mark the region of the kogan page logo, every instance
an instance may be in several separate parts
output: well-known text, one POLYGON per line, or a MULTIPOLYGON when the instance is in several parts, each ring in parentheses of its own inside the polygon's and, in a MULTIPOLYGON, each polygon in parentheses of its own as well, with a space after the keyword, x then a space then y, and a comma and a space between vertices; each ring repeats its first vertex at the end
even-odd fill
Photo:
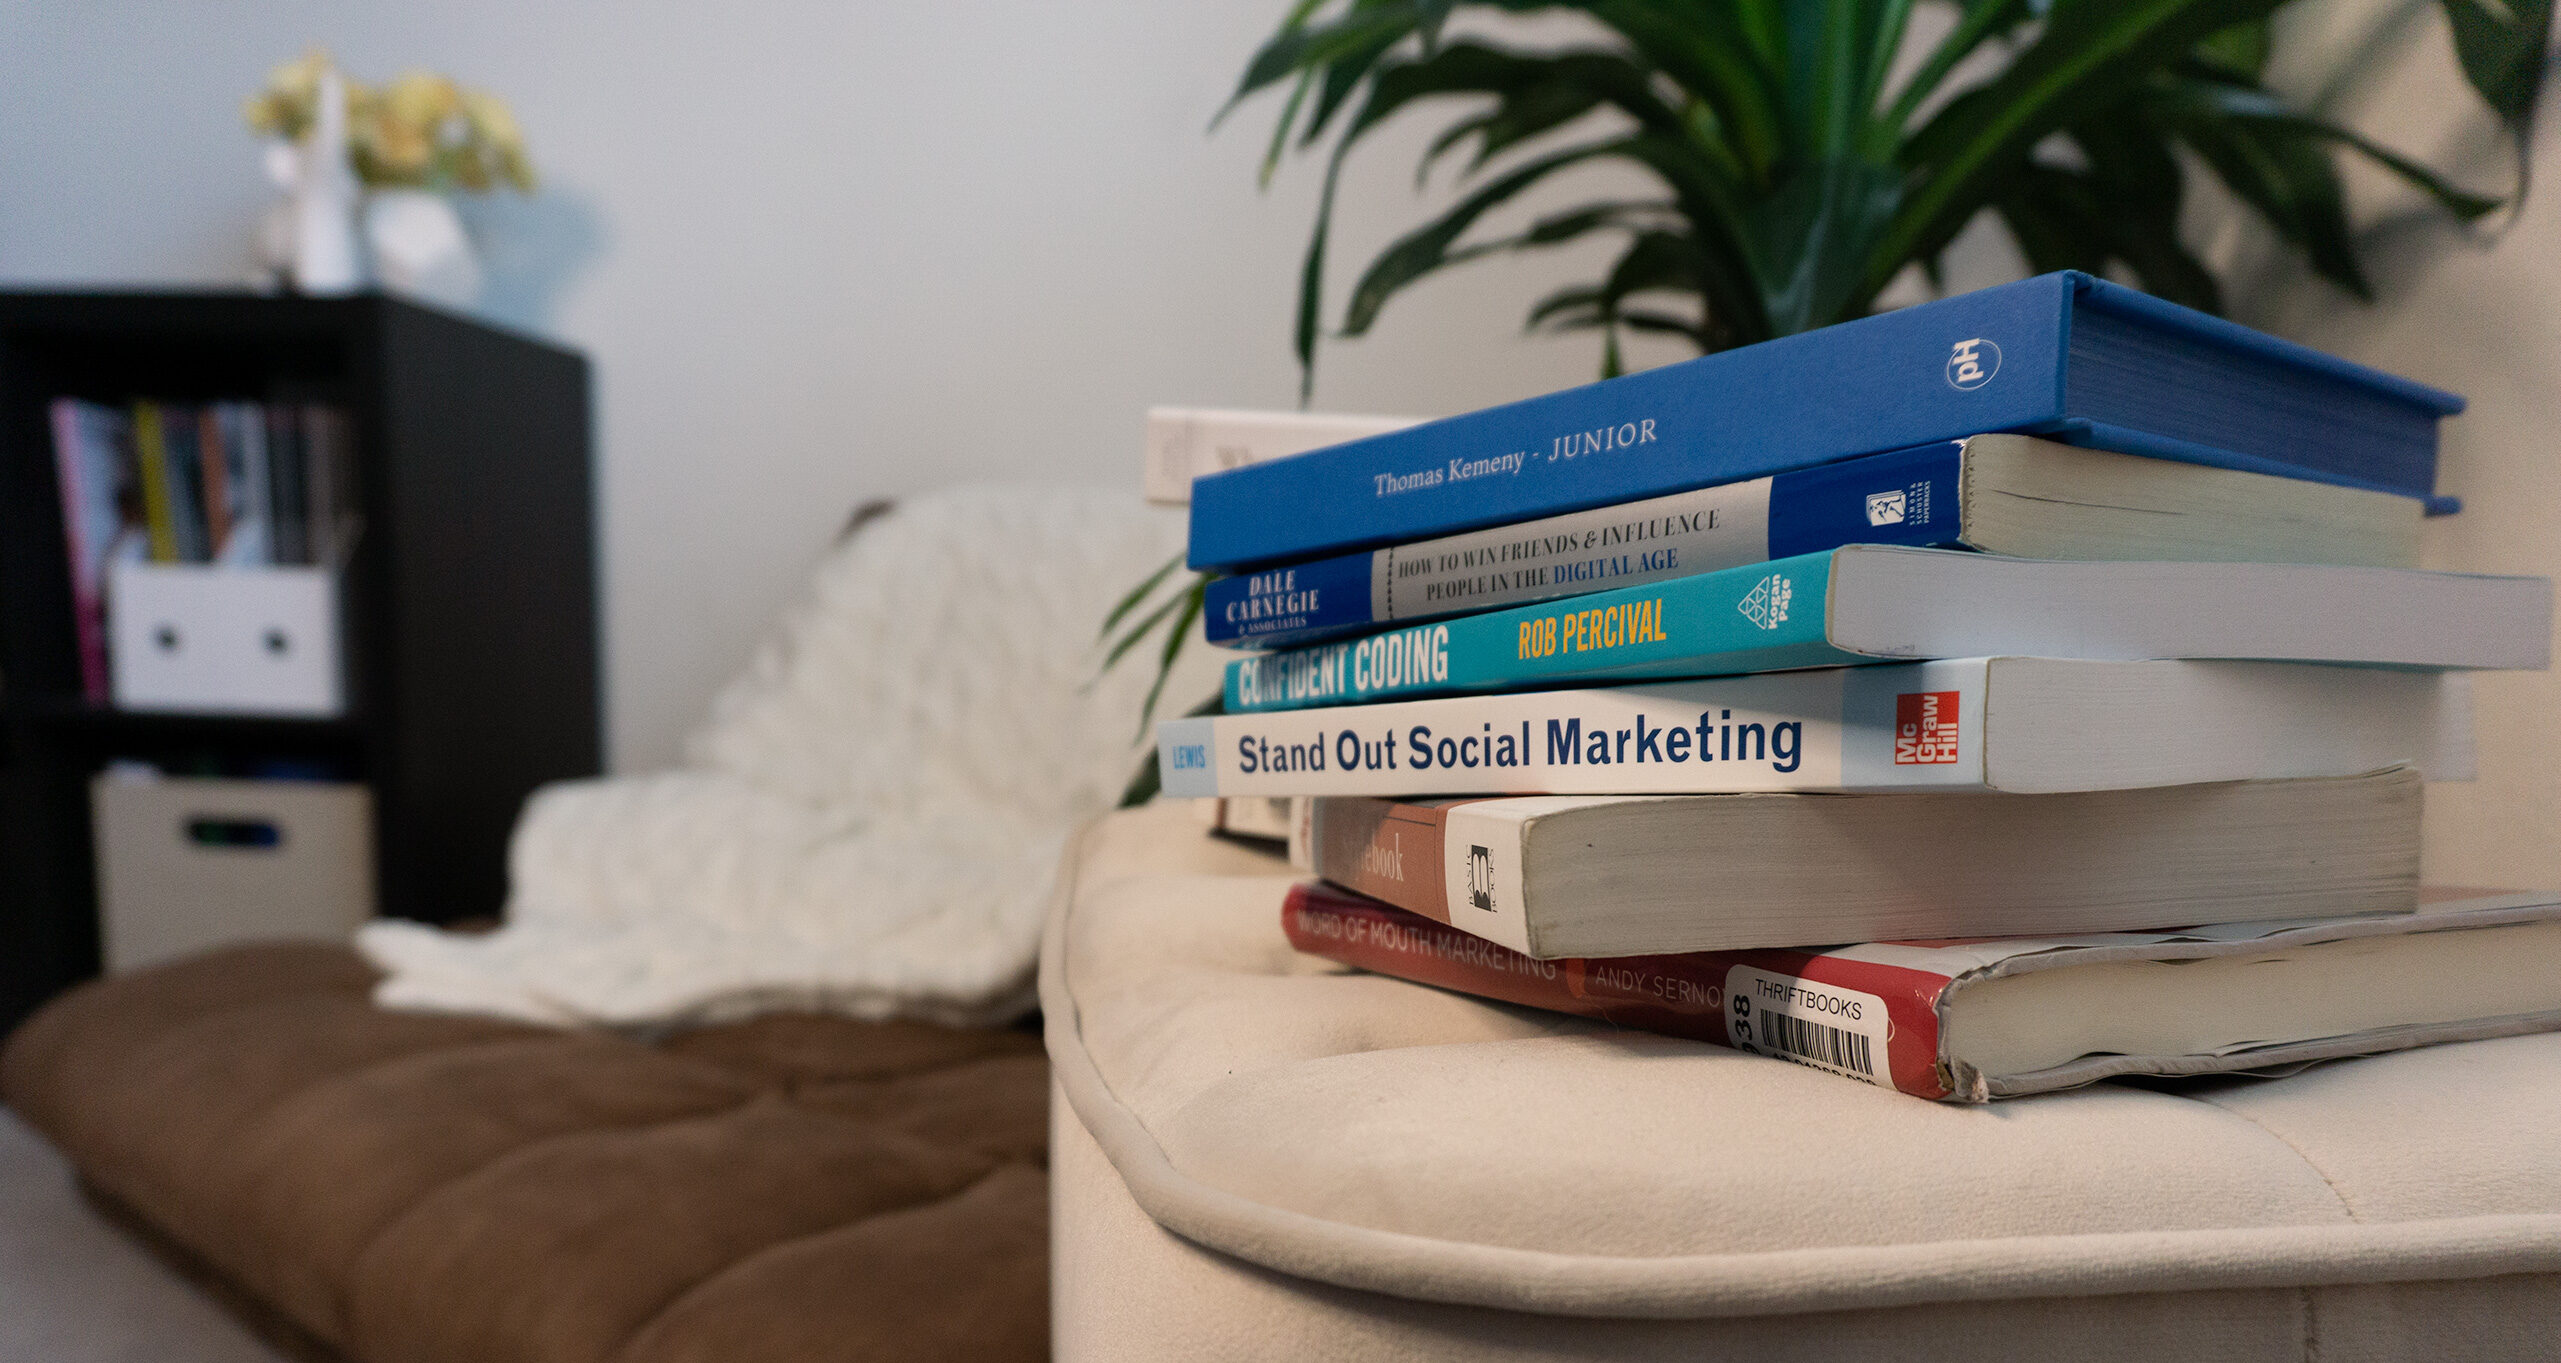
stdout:
POLYGON ((1898 694, 1896 702, 1895 765, 1957 763, 1959 731, 1958 708, 1960 693, 1953 691, 1898 694))
POLYGON ((1994 342, 1980 337, 1955 342, 1945 368, 1947 383, 1960 390, 1974 390, 1989 382, 1998 372, 2001 362, 2001 350, 1994 342))

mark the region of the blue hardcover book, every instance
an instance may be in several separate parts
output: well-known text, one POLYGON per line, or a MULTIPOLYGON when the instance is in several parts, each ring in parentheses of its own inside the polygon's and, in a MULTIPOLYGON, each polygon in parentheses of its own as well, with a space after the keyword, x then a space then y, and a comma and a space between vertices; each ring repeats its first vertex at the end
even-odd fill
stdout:
POLYGON ((1228 713, 1284 710, 1446 694, 1634 680, 1713 676, 1882 661, 2006 655, 2092 660, 2229 659, 2451 668, 2543 668, 2549 660, 2552 592, 2549 580, 2370 567, 2274 563, 2053 561, 1933 549, 1855 545, 1641 586, 1399 629, 1360 639, 1247 657, 1228 665, 1223 695, 1228 713))
POLYGON ((2461 398, 2068 270, 1195 480, 1189 558, 1194 568, 1237 569, 1446 534, 1772 475, 1853 457, 1995 431, 2041 434, 2073 444, 2432 498, 2438 419, 2461 410, 2461 398))

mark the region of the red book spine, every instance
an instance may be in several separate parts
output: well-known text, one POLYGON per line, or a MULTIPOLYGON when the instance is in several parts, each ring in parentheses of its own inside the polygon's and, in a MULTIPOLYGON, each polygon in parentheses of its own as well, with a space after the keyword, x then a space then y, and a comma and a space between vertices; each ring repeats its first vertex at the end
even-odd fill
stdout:
POLYGON ((1293 886, 1282 907, 1283 928, 1296 949, 1357 968, 1482 997, 1773 1056, 1931 1099, 1953 1096, 1939 1065, 1938 1001, 1949 981, 1945 975, 1824 954, 1781 950, 1707 952, 1613 958, 1537 960, 1433 920, 1320 883, 1293 886))

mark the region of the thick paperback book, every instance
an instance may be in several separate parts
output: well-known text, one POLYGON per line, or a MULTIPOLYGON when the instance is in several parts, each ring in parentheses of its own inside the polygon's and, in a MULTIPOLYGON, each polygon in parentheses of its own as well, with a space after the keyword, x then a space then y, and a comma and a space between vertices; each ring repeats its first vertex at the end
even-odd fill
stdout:
POLYGON ((1538 961, 1439 923, 1320 883, 1293 887, 1282 905, 1283 929, 1296 949, 1364 970, 1488 998, 1721 1045, 1937 1100, 1973 1102, 2065 1089, 2120 1075, 2176 1076, 2290 1070, 2306 1063, 2438 1043, 2561 1029, 2561 895, 2527 894, 2440 896, 2414 913, 2267 921, 2165 932, 1941 942, 1884 942, 1835 947, 1538 961))
POLYGON ((1856 545, 1653 584, 1398 629, 1365 638, 1242 657, 1228 666, 1223 690, 1227 712, 1246 713, 1598 680, 1710 676, 1889 660, 2008 654, 2090 659, 2222 658, 2455 668, 2541 668, 2548 663, 2552 599, 2548 579, 2325 565, 2029 560, 1961 551, 1856 545))
POLYGON ((1550 690, 1171 720, 1157 726, 1164 793, 1178 796, 1606 794, 1975 789, 2032 793, 2312 776, 2348 776, 2407 762, 2433 780, 2470 780, 2474 763, 2467 673, 2229 661, 2112 662, 2003 657, 1811 670, 1586 690, 1550 690))
POLYGON ((1400 802, 1361 796, 1310 800, 1306 865, 1318 876, 1537 958, 1781 947, 1822 942, 2150 929, 2204 922, 2410 909, 2418 892, 2421 780, 2407 767, 2356 776, 2023 796, 1974 793, 1533 796, 1400 802))
POLYGON ((2033 437, 1990 434, 1628 503, 1216 579, 1207 586, 1203 627, 1213 645, 1261 648, 1284 647, 1424 620, 1677 578, 1858 543, 1971 548, 2014 556, 2071 559, 2293 562, 2413 568, 2418 563, 2421 505, 2397 495, 2069 446, 2033 437))
POLYGON ((1990 432, 2040 433, 2068 443, 2428 497, 2434 490, 2437 420, 2462 408, 2459 398, 2074 272, 2056 273, 1201 478, 1192 486, 1191 566, 1234 570, 1437 536, 1786 472, 1853 457, 1990 432))

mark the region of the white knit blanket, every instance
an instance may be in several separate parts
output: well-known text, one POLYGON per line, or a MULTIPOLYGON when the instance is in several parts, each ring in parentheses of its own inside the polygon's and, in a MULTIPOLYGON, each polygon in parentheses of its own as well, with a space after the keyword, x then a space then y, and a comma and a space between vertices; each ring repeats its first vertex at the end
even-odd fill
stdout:
MULTIPOLYGON (((473 937, 390 920, 360 930, 358 948, 388 974, 375 995, 384 1006, 488 1013, 537 1021, 635 1027, 713 1021, 787 1007, 976 1024, 1007 1019, 1029 1008, 1043 903, 1065 839, 1081 822, 1110 807, 1136 767, 1139 708, 1156 660, 1143 652, 1097 680, 1096 630, 1113 600, 1182 544, 1181 518, 1126 496, 1067 486, 967 487, 909 499, 834 550, 743 675, 727 685, 676 771, 551 785, 529 800, 510 849, 512 888, 504 927, 473 937)), ((1161 711, 1177 714, 1214 689, 1215 665, 1196 642, 1161 711)))

